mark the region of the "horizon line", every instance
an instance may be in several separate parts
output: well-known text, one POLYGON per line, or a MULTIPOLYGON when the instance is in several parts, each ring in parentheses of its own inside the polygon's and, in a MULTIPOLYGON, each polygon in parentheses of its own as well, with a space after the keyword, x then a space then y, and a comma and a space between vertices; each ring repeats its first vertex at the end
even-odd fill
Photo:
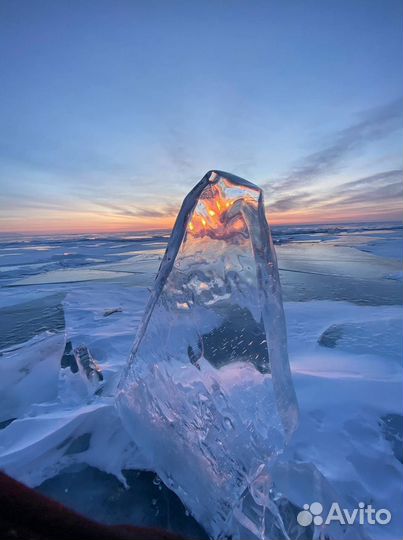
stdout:
MULTIPOLYGON (((163 232, 172 231, 174 224, 170 227, 154 227, 138 229, 131 229, 121 228, 110 230, 102 229, 96 230, 82 229, 84 230, 56 231, 35 231, 35 232, 26 230, 20 231, 0 231, 0 236, 13 235, 46 236, 49 235, 73 235, 96 234, 111 234, 126 233, 163 232)), ((307 226, 330 225, 366 224, 385 223, 394 223, 403 225, 403 219, 392 219, 388 220, 364 220, 342 221, 305 222, 271 223, 268 219, 270 228, 277 227, 290 227, 307 226)))

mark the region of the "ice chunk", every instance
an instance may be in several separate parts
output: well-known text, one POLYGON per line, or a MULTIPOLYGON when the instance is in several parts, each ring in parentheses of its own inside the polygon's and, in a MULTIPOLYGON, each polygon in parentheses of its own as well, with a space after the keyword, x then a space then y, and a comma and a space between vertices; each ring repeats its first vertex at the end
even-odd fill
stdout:
POLYGON ((64 333, 54 333, 45 331, 23 344, 0 352, 0 421, 6 421, 24 416, 32 404, 45 402, 56 399, 58 390, 58 379, 60 360, 65 344, 65 338, 64 333))
POLYGON ((170 239, 118 393, 117 404, 125 426, 158 475, 175 492, 213 538, 229 534, 233 538, 265 538, 268 520, 278 520, 270 500, 270 464, 283 449, 297 422, 297 405, 289 369, 284 318, 276 258, 265 214, 262 191, 256 186, 240 178, 223 172, 214 171, 208 173, 185 198, 170 239))
POLYGON ((92 398, 95 393, 99 393, 102 389, 103 377, 102 371, 100 367, 92 356, 88 348, 84 345, 80 345, 73 350, 71 342, 67 341, 61 362, 61 368, 59 378, 59 398, 62 403, 69 404, 76 404, 87 401, 92 398))
POLYGON ((120 307, 115 307, 117 308, 111 308, 104 311, 103 316, 106 317, 107 317, 115 313, 120 313, 124 310, 120 307))
POLYGON ((96 385, 103 380, 102 370, 95 360, 92 356, 88 348, 84 345, 80 345, 80 346, 74 349, 74 355, 80 371, 81 369, 91 384, 96 385))
POLYGON ((330 348, 337 349, 358 354, 370 354, 378 356, 380 358, 391 358, 401 363, 403 355, 402 322, 401 318, 389 318, 374 320, 366 320, 354 322, 345 322, 331 325, 323 332, 318 341, 319 345, 330 348))
POLYGON ((57 403, 38 406, 30 409, 31 414, 16 420, 0 431, 0 469, 11 476, 32 487, 53 476, 66 467, 74 463, 87 464, 113 474, 123 480, 122 469, 147 468, 147 462, 137 451, 135 446, 122 426, 113 403, 106 399, 99 398, 92 403, 76 407, 62 407, 57 403))

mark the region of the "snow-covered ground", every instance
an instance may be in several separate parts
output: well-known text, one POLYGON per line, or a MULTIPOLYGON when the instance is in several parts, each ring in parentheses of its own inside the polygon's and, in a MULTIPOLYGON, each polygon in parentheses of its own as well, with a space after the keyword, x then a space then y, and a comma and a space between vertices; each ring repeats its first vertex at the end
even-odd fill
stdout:
MULTIPOLYGON (((112 401, 120 373, 126 362, 166 241, 165 233, 84 237, 2 238, 0 247, 0 465, 7 473, 93 517, 109 522, 123 521, 168 527, 200 539, 205 533, 157 478, 128 470, 153 469, 146 456, 141 456, 121 426, 112 401), (67 341, 74 347, 84 344, 101 367, 105 381, 89 388, 80 371, 74 377, 59 369, 67 341)), ((390 510, 393 520, 387 525, 331 526, 324 531, 331 538, 403 539, 402 372, 402 227, 395 224, 354 226, 338 228, 326 227, 275 230, 287 321, 290 362, 301 413, 300 425, 287 449, 272 471, 277 498, 290 531, 296 526, 296 512, 316 500, 326 507, 334 501, 351 510, 360 503, 390 510)), ((323 526, 294 530, 302 538, 318 538, 323 526)))

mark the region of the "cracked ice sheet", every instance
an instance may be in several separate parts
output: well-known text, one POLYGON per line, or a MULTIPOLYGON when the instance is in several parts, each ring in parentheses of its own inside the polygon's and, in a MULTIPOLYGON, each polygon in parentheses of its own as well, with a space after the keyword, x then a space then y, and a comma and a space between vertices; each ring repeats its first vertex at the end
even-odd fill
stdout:
MULTIPOLYGON (((2 375, 0 382, 0 467, 16 478, 32 486, 38 485, 45 479, 53 476, 66 466, 73 463, 85 463, 114 474, 121 478, 120 469, 137 467, 146 468, 145 461, 137 455, 136 450, 121 425, 111 401, 118 375, 128 356, 132 342, 132 333, 142 314, 148 291, 143 288, 135 288, 112 284, 105 291, 105 285, 97 283, 71 286, 63 298, 64 316, 67 336, 75 346, 85 342, 96 354, 104 373, 105 381, 103 396, 94 396, 90 403, 84 402, 67 407, 58 399, 60 359, 63 353, 65 338, 64 332, 47 335, 47 331, 25 342, 16 344, 11 351, 2 350, 0 360, 0 371, 2 375), (90 435, 90 447, 85 451, 74 454, 64 454, 70 443, 85 434, 90 435), (121 307, 123 311, 104 318, 104 311, 113 307, 121 307), (11 400, 7 387, 12 384, 11 400), (136 463, 132 462, 134 455, 136 463)), ((55 290, 51 285, 46 291, 30 289, 25 297, 33 302, 33 308, 40 310, 43 299, 54 294, 55 290)), ((23 328, 31 318, 31 312, 27 309, 25 324, 23 319, 19 322, 23 328)), ((5 292, 4 304, 9 307, 11 298, 5 292)), ((18 295, 22 302, 14 306, 23 306, 24 295, 18 295)))

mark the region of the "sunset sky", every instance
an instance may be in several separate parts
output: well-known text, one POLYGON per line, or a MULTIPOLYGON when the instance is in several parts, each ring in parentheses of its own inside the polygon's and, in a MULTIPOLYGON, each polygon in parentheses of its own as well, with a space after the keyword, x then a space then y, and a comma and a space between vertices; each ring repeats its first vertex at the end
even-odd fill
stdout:
POLYGON ((402 0, 79 0, 1 0, 0 5, 0 231, 41 233, 134 230, 171 227, 183 197, 208 170, 217 168, 246 178, 263 187, 271 223, 316 223, 393 220, 402 220, 402 0))

